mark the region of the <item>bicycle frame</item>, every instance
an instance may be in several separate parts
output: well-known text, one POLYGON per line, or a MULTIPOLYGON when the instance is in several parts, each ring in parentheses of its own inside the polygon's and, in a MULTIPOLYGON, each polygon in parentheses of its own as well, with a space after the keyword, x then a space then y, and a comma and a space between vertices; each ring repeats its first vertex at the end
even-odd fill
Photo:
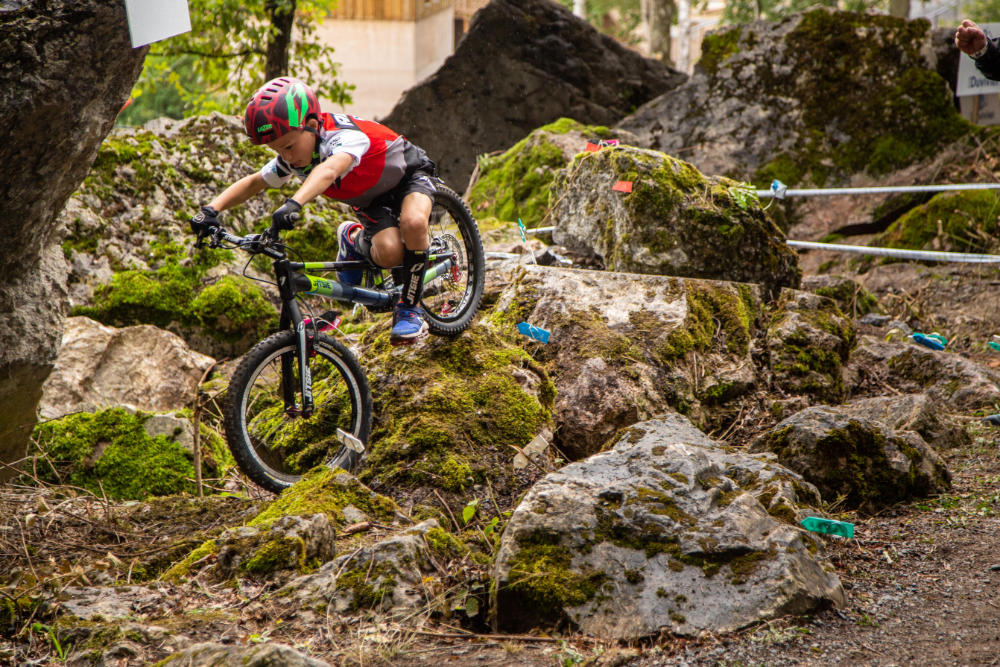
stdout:
MULTIPOLYGON (((323 271, 372 269, 366 262, 359 260, 327 262, 292 262, 283 257, 274 257, 273 266, 282 303, 279 325, 282 330, 290 328, 296 332, 296 352, 294 360, 291 353, 282 355, 281 363, 282 375, 282 391, 286 414, 310 418, 314 410, 311 375, 308 365, 308 360, 312 353, 311 338, 307 334, 305 321, 295 297, 299 293, 318 295, 369 306, 384 307, 392 305, 399 296, 401 286, 390 290, 347 285, 339 282, 308 274, 300 271, 323 271), (299 367, 300 387, 302 398, 301 408, 296 406, 293 385, 293 365, 296 361, 299 367)), ((458 268, 457 259, 454 253, 442 253, 427 256, 430 267, 425 271, 424 278, 425 284, 458 268)))

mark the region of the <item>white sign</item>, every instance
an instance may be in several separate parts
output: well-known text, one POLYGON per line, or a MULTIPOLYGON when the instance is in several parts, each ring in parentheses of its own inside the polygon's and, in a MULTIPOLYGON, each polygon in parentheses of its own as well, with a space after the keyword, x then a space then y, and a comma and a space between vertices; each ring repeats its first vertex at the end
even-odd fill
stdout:
MULTIPOLYGON (((993 81, 984 77, 980 71, 976 68, 974 60, 968 55, 964 53, 960 53, 956 96, 967 96, 1000 93, 1000 81, 993 81)), ((1000 33, 1000 23, 983 23, 978 25, 985 30, 988 36, 1000 33)))
POLYGON ((138 47, 179 34, 190 31, 191 27, 187 0, 124 0, 128 19, 132 46, 138 47))

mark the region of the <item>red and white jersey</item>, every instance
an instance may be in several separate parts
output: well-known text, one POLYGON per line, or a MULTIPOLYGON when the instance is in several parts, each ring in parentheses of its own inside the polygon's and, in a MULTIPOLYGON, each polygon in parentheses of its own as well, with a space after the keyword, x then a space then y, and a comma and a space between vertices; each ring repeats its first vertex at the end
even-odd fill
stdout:
POLYGON ((394 188, 403 178, 408 168, 407 157, 413 162, 412 151, 420 151, 405 139, 384 125, 345 114, 322 113, 316 148, 310 166, 301 169, 293 167, 279 157, 275 157, 262 168, 261 175, 268 186, 276 188, 282 186, 295 174, 304 180, 312 169, 333 154, 346 153, 353 157, 353 166, 322 193, 328 197, 363 208, 378 196, 394 188))

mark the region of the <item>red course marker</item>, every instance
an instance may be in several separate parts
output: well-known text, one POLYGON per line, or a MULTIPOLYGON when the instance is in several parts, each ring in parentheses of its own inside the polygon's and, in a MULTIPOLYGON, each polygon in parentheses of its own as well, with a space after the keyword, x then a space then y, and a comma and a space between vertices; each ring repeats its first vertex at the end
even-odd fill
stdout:
POLYGON ((585 149, 586 152, 597 152, 601 149, 599 145, 592 142, 587 142, 585 149))
POLYGON ((630 181, 623 181, 621 180, 616 182, 612 188, 612 190, 621 192, 630 193, 633 191, 633 183, 630 181))

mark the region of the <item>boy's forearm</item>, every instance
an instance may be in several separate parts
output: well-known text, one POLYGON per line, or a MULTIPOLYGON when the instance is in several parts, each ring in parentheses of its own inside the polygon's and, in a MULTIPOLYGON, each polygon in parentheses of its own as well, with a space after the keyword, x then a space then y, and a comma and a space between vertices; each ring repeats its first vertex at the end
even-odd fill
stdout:
POLYGON ((350 169, 353 164, 354 158, 348 153, 335 153, 314 168, 292 198, 301 205, 308 203, 324 192, 328 188, 339 178, 350 169))
POLYGON ((992 80, 1000 80, 1000 50, 997 39, 992 39, 987 37, 987 50, 981 57, 975 60, 976 66, 985 77, 992 80))
POLYGON ((238 180, 213 199, 209 206, 220 212, 241 204, 253 196, 266 189, 266 185, 259 173, 255 173, 238 180))

